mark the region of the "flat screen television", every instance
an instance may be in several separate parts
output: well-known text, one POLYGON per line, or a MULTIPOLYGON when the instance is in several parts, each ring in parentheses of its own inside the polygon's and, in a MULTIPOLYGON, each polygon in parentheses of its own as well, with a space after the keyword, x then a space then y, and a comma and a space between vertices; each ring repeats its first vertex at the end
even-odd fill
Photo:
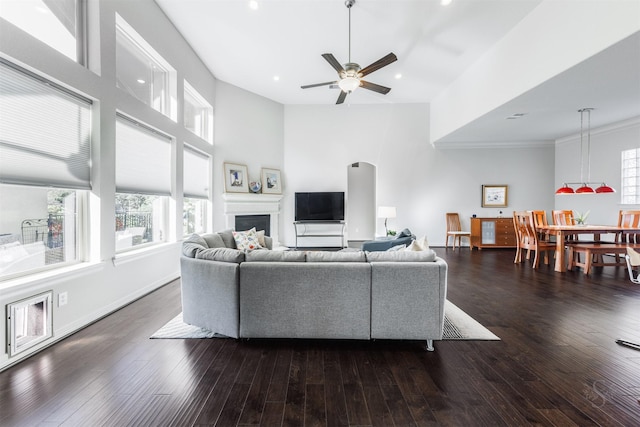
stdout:
POLYGON ((295 195, 295 221, 344 221, 344 192, 297 192, 295 195))

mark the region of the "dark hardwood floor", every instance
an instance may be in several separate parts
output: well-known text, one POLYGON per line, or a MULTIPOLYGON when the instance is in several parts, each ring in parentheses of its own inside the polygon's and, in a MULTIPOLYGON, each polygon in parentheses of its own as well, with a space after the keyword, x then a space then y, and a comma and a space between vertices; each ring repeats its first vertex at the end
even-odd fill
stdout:
POLYGON ((640 426, 640 352, 614 343, 619 338, 640 343, 640 286, 631 284, 622 268, 597 268, 592 278, 578 272, 556 273, 546 265, 535 271, 528 265, 513 265, 513 250, 487 250, 470 252, 466 248, 459 251, 436 249, 450 263, 448 298, 500 337, 502 341, 436 341, 436 352, 426 352, 422 341, 391 341, 233 340, 229 339, 151 340, 148 336, 180 312, 180 289, 177 281, 166 286, 0 374, 0 426, 68 425, 72 426, 249 425, 302 426, 409 426, 418 425, 495 426, 547 425, 564 426, 640 426))

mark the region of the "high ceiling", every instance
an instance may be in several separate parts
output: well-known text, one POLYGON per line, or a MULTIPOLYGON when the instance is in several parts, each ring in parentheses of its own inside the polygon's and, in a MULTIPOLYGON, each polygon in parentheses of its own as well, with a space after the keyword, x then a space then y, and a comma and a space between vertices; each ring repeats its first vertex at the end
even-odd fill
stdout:
MULTIPOLYGON (((200 57, 216 78, 283 104, 312 104, 329 105, 335 103, 339 91, 326 86, 302 90, 301 85, 332 81, 338 74, 320 55, 331 52, 342 64, 349 61, 348 9, 342 0, 257 0, 257 9, 251 9, 249 0, 155 0, 200 57)), ((354 104, 399 103, 429 103, 538 5, 543 0, 453 0, 449 6, 440 5, 440 0, 357 0, 351 11, 351 60, 364 67, 391 52, 398 56, 398 61, 367 76, 365 80, 393 88, 389 94, 384 95, 361 89, 349 95, 343 107, 354 104)), ((596 107, 591 120, 594 126, 640 115, 640 37, 635 37, 612 55, 598 55, 575 69, 568 71, 445 138, 452 141, 505 140, 546 140, 565 136, 576 131, 579 123, 578 107, 596 107), (496 122, 516 112, 530 113, 517 124, 496 133, 496 122), (619 69, 608 60, 622 60, 626 68, 619 69), (612 74, 616 81, 603 81, 598 78, 612 74), (530 115, 543 109, 546 115, 530 115)))

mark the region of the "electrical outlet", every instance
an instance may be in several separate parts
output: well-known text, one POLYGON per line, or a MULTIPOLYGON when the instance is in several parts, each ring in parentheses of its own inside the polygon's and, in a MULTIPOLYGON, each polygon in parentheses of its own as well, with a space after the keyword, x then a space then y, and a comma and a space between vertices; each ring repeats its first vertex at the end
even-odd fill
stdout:
POLYGON ((66 305, 68 301, 68 294, 67 292, 63 292, 58 294, 58 306, 60 307, 66 305))

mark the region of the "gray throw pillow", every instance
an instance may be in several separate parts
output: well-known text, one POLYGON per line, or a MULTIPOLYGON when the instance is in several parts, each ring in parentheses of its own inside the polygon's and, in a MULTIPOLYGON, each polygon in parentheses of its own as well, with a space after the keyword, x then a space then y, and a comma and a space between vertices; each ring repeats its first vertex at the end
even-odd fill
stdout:
POLYGON ((423 251, 382 251, 366 252, 366 257, 368 262, 432 262, 436 260, 436 252, 430 249, 423 251))
POLYGON ((211 234, 206 234, 202 235, 202 237, 206 242, 208 246, 208 248, 222 248, 226 247, 226 246, 222 238, 219 233, 215 233, 211 234))
POLYGON ((305 262, 306 258, 305 252, 293 251, 273 251, 264 249, 262 250, 258 250, 247 252, 245 258, 247 262, 305 262))
POLYGON ((208 248, 207 242, 203 238, 197 234, 193 234, 187 238, 183 242, 182 247, 182 251, 183 255, 191 258, 195 258, 197 253, 200 251, 208 248))
POLYGON ((311 251, 307 253, 307 262, 366 262, 365 252, 361 251, 330 252, 326 251, 311 251))
POLYGON ((230 230, 225 230, 218 233, 222 239, 224 243, 225 247, 234 249, 238 249, 237 248, 234 237, 233 236, 233 230, 229 229, 230 230))
POLYGON ((236 249, 226 248, 209 248, 197 252, 195 258, 200 259, 214 261, 226 262, 233 263, 240 263, 244 261, 245 257, 243 252, 236 249))

